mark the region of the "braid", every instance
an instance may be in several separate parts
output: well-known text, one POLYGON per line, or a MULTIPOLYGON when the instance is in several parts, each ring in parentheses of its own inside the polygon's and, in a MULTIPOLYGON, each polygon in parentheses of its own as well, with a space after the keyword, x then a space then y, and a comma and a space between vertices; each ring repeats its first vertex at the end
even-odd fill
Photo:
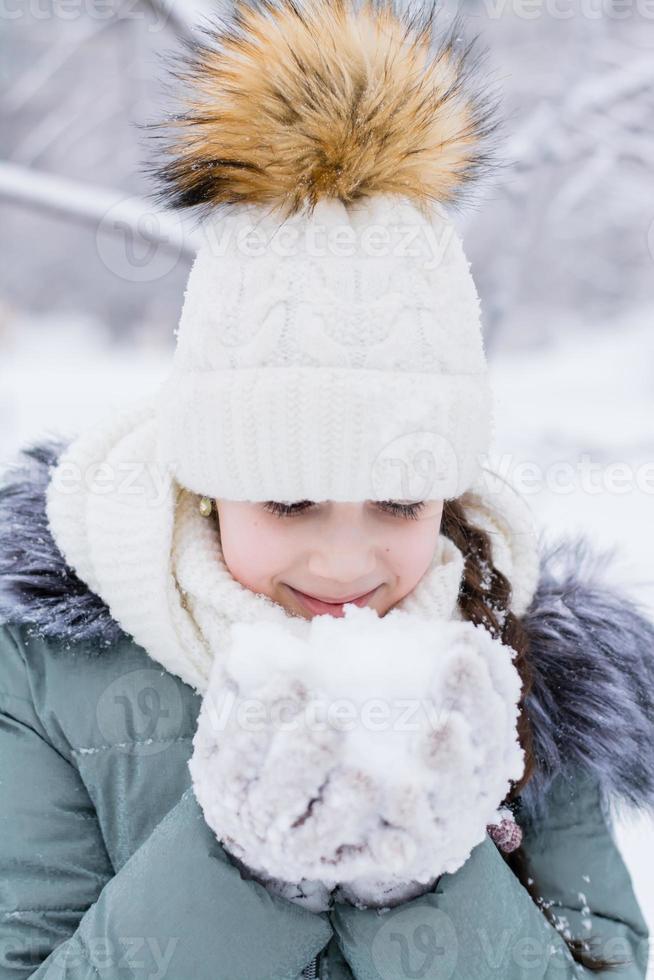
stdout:
MULTIPOLYGON (((529 656, 529 639, 520 619, 510 611, 511 583, 493 564, 491 539, 486 531, 471 524, 459 499, 444 501, 441 530, 459 549, 465 558, 464 573, 458 603, 464 618, 477 625, 483 625, 495 637, 515 651, 514 664, 522 681, 517 730, 520 744, 524 752, 525 768, 520 780, 513 783, 503 804, 515 803, 522 790, 533 776, 536 768, 532 730, 525 702, 533 687, 533 676, 529 656)), ((549 906, 542 904, 537 884, 530 872, 525 851, 520 847, 509 853, 500 852, 505 861, 551 924, 557 929, 556 916, 549 906)), ((590 940, 573 939, 563 936, 574 960, 593 972, 615 969, 623 965, 622 961, 612 961, 593 956, 586 950, 590 940)))
POLYGON ((518 736, 525 755, 525 770, 520 780, 514 784, 507 798, 507 803, 516 798, 534 773, 535 767, 532 733, 524 702, 534 683, 528 657, 528 637, 519 619, 510 611, 511 585, 507 578, 493 565, 491 541, 487 533, 468 522, 463 506, 458 500, 445 501, 441 530, 459 549, 465 557, 464 576, 459 598, 459 606, 465 618, 477 625, 483 625, 491 634, 516 651, 514 662, 522 681, 522 690, 519 705, 518 736))

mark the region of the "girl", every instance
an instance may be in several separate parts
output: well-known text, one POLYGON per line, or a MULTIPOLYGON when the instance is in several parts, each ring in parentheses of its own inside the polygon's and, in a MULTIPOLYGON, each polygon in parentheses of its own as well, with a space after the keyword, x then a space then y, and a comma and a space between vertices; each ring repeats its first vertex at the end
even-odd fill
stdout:
POLYGON ((491 403, 476 292, 465 255, 446 214, 492 160, 493 114, 469 47, 460 47, 457 27, 436 43, 431 12, 408 18, 385 2, 263 0, 239 4, 232 22, 214 27, 187 55, 188 101, 173 126, 157 175, 169 203, 204 211, 203 238, 189 279, 171 374, 157 394, 87 430, 67 445, 51 440, 27 448, 0 495, 0 661, 1 909, 0 978, 146 977, 281 980, 440 977, 474 980, 647 974, 648 931, 612 833, 610 801, 649 806, 654 802, 652 625, 632 602, 606 587, 584 539, 544 549, 517 495, 480 465, 491 434, 491 403))

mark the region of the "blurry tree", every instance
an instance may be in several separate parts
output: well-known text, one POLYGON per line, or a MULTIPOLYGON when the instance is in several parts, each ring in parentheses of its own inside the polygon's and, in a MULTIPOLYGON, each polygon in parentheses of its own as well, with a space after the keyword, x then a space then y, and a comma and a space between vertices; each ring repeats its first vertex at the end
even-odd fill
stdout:
MULTIPOLYGON (((487 44, 489 80, 503 96, 505 118, 501 150, 505 164, 476 207, 457 217, 482 297, 489 349, 544 342, 561 330, 607 325, 627 312, 652 309, 654 191, 651 177, 654 152, 654 18, 644 0, 461 0, 444 0, 444 23, 457 12, 463 13, 466 37, 480 34, 480 47, 487 44)), ((144 197, 150 189, 139 170, 147 152, 143 133, 135 124, 157 120, 166 110, 163 56, 179 48, 178 35, 192 35, 218 7, 209 0, 35 0, 13 7, 7 0, 0 54, 3 75, 0 216, 6 242, 0 289, 0 322, 17 314, 91 314, 117 334, 171 343, 191 256, 182 223, 154 214, 144 197)))

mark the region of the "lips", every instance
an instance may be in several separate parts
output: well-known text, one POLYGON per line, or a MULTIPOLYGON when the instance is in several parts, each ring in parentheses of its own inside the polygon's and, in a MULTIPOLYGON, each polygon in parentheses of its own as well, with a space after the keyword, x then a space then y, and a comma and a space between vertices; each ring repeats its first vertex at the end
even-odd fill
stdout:
POLYGON ((343 606, 350 602, 358 606, 364 606, 377 590, 377 587, 369 592, 352 597, 342 599, 341 601, 326 601, 307 594, 288 586, 288 587, 305 609, 315 614, 328 614, 336 617, 340 617, 344 616, 343 606))

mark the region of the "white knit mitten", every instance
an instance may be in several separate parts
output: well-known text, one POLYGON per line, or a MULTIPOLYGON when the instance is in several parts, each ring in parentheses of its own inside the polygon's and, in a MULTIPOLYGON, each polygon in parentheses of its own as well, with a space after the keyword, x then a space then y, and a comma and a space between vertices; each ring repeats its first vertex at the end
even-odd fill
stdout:
POLYGON ((371 608, 348 605, 343 618, 320 616, 306 622, 235 624, 225 660, 215 662, 200 712, 189 766, 196 795, 208 823, 229 852, 276 892, 317 910, 337 886, 339 898, 368 906, 395 904, 431 888, 441 873, 457 871, 498 818, 498 808, 525 764, 516 729, 521 684, 511 651, 482 627, 459 621, 433 621, 396 609, 381 618, 371 608))

